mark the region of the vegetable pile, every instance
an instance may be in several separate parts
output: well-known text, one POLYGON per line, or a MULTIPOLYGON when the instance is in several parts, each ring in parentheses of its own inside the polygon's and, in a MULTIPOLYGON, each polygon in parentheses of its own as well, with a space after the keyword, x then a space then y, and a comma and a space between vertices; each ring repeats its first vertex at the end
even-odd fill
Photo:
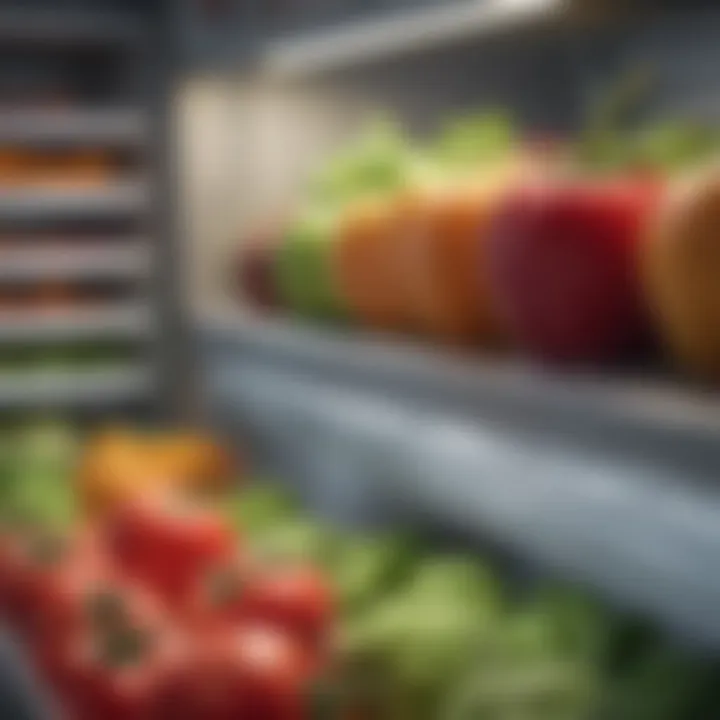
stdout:
POLYGON ((141 720, 295 720, 332 717, 347 720, 699 720, 720 716, 717 667, 680 653, 643 622, 611 613, 577 591, 549 585, 518 597, 490 566, 472 555, 431 552, 418 539, 402 534, 357 535, 309 519, 287 494, 266 481, 229 483, 233 470, 227 456, 208 439, 187 433, 151 435, 116 430, 103 434, 82 451, 75 435, 59 425, 6 431, 2 448, 2 504, 5 522, 0 541, 0 613, 29 650, 38 671, 70 718, 141 720), (138 470, 138 466, 173 471, 175 480, 138 470))
POLYGON ((579 137, 551 143, 529 142, 504 112, 492 112, 453 120, 436 138, 420 146, 389 122, 379 124, 328 163, 311 181, 292 219, 264 232, 263 239, 241 246, 238 263, 244 294, 251 304, 308 319, 350 323, 380 331, 409 334, 446 344, 494 350, 508 348, 550 365, 607 366, 666 352, 687 372, 707 378, 720 379, 720 304, 716 282, 720 269, 720 172, 710 162, 720 148, 720 132, 700 123, 675 120, 640 126, 626 119, 640 90, 632 77, 596 106, 579 137))

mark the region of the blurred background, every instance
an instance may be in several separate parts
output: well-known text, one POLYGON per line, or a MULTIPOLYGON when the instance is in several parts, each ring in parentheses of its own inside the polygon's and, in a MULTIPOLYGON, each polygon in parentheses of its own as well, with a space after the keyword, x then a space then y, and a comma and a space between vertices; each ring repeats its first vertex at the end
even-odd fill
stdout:
MULTIPOLYGON (((720 7, 697 0, 0 0, 0 471, 4 522, 31 514, 34 525, 59 522, 74 538, 89 506, 118 506, 160 478, 183 478, 181 495, 222 478, 223 512, 262 546, 273 533, 320 568, 342 596, 340 615, 404 698, 362 717, 519 720, 712 720, 720 715, 718 695, 720 503, 720 172, 720 82, 717 71, 720 7), (397 598, 400 558, 404 574, 429 572, 436 595, 417 597, 422 583, 403 586, 418 623, 392 633, 407 608, 397 598), (466 604, 447 611, 468 622, 447 628, 428 611, 460 595, 466 604), (470 592, 466 565, 433 574, 427 567, 450 558, 474 565, 470 592), (498 636, 474 635, 480 606, 485 624, 503 628, 498 636), (458 650, 460 636, 473 636, 472 662, 458 650), (487 609, 503 593, 503 621, 487 609), (406 553, 405 532, 423 546, 406 553), (333 558, 321 551, 342 535, 333 558), (236 498, 238 476, 252 489, 236 498), (420 670, 408 657, 429 659, 420 670)), ((44 697, 48 673, 25 696, 44 697)), ((0 692, 9 708, 13 682, 2 682, 0 692)), ((5 557, 0 557, 0 610, 3 602, 5 557)))

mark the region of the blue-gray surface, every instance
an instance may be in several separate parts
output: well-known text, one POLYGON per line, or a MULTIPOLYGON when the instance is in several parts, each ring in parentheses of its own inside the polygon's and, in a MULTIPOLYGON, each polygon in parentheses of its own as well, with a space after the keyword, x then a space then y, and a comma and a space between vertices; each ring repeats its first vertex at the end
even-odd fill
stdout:
POLYGON ((618 604, 646 612, 682 636, 720 646, 720 582, 716 570, 720 547, 720 487, 715 483, 720 462, 720 405, 631 382, 607 382, 551 377, 523 368, 497 368, 429 352, 307 330, 238 322, 205 331, 206 391, 212 415, 239 437, 271 471, 289 479, 319 511, 348 523, 408 519, 494 539, 522 556, 598 588, 618 604))
POLYGON ((28 669, 27 663, 13 640, 4 632, 0 631, 0 720, 53 720, 52 715, 48 710, 41 698, 41 693, 28 669))

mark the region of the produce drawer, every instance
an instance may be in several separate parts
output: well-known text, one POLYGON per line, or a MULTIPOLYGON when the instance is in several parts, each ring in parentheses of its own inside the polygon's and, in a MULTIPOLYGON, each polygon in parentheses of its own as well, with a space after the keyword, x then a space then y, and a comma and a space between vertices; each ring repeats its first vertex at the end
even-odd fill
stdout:
MULTIPOLYGON (((315 403, 299 441, 324 433, 335 462, 312 468, 317 480, 332 475, 333 484, 304 486, 306 498, 325 515, 334 514, 341 524, 324 522, 245 460, 236 468, 226 450, 199 431, 147 433, 122 426, 85 439, 69 426, 53 424, 6 426, 0 435, 0 487, 3 511, 30 524, 2 526, 2 612, 19 645, 0 632, 0 717, 66 720, 42 701, 50 693, 76 718, 132 720, 141 707, 152 720, 173 720, 178 699, 188 706, 188 719, 281 717, 288 702, 295 717, 314 718, 305 690, 320 674, 331 679, 339 709, 371 708, 367 718, 427 720, 522 717, 531 720, 686 720, 717 717, 719 663, 676 645, 644 618, 617 612, 563 579, 528 576, 475 544, 457 544, 415 528, 372 530, 348 528, 351 511, 361 508, 363 492, 377 501, 384 485, 385 519, 403 509, 396 501, 400 486, 378 472, 394 460, 381 452, 359 464, 350 437, 368 450, 401 437, 387 437, 395 411, 339 394, 331 407, 327 393, 316 387, 315 403), (57 550, 53 565, 36 564, 38 550, 57 550), (140 694, 127 697, 125 680, 141 679, 140 694), (197 508, 198 490, 213 503, 197 508), (169 493, 170 506, 158 501, 158 491, 169 493), (203 681, 197 686, 187 674, 199 673, 203 681), (33 683, 30 662, 43 682, 33 683), (282 682, 281 709, 275 680, 282 682), (118 641, 142 639, 140 647, 118 641), (217 691, 208 697, 206 681, 217 691)), ((454 492, 458 482, 452 466, 442 478, 454 492)), ((275 399, 290 390, 289 383, 279 382, 275 399)), ((247 379, 258 388, 260 372, 247 379)))

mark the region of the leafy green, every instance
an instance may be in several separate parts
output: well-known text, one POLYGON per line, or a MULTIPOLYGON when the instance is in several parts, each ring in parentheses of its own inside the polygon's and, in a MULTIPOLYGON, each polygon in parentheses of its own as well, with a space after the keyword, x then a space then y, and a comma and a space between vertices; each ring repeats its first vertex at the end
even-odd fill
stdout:
POLYGON ((634 163, 634 134, 638 112, 645 104, 653 84, 653 76, 648 67, 635 67, 624 73, 608 87, 602 89, 590 103, 583 130, 580 134, 575 146, 576 161, 586 170, 599 171, 608 171, 626 168, 634 163))
POLYGON ((482 569, 468 561, 449 558, 430 558, 419 563, 410 578, 395 591, 369 607, 347 625, 344 645, 351 667, 373 665, 376 673, 388 683, 386 706, 399 707, 409 717, 432 718, 444 691, 457 675, 468 667, 482 646, 492 637, 501 613, 497 583, 482 569))
POLYGON ((323 565, 328 562, 334 546, 334 536, 331 530, 305 518, 295 518, 279 525, 274 525, 258 532, 251 538, 254 551, 262 558, 289 560, 295 559, 311 561, 323 565))
POLYGON ((493 110, 467 115, 451 120, 443 130, 431 151, 441 166, 451 170, 474 169, 483 165, 492 164, 505 159, 514 151, 518 143, 518 132, 510 115, 502 110, 493 110))
POLYGON ((74 492, 69 481, 76 462, 78 450, 78 440, 74 432, 62 423, 48 421, 23 426, 7 431, 0 440, 0 458, 2 482, 0 486, 0 511, 4 519, 14 521, 19 520, 61 528, 70 527, 77 515, 77 509, 74 492))
POLYGON ((584 657, 603 663, 607 662, 611 647, 611 639, 613 627, 611 617, 600 605, 585 594, 559 586, 545 587, 532 599, 531 604, 533 609, 543 621, 549 633, 548 641, 554 650, 584 657))
POLYGON ((406 182, 414 162, 414 149, 396 122, 382 118, 371 123, 355 142, 333 157, 311 182, 309 197, 312 205, 342 207, 348 202, 364 195, 390 191, 402 186, 406 182))
POLYGON ((447 692, 437 717, 443 720, 473 720, 477 718, 491 718, 495 720, 589 720, 592 716, 597 690, 597 679, 591 668, 575 662, 568 658, 549 654, 542 659, 493 657, 477 664, 464 674, 447 692))
POLYGON ((676 171, 709 159, 720 151, 720 131, 712 124, 685 119, 670 118, 652 122, 638 122, 638 111, 642 110, 653 84, 651 70, 641 67, 623 75, 610 89, 605 89, 591 105, 585 127, 576 145, 576 158, 582 167, 598 171, 616 171, 634 167, 658 171, 676 171))
POLYGON ((330 569, 335 587, 346 612, 356 612, 379 600, 401 580, 410 570, 417 557, 416 545, 409 538, 402 536, 387 536, 379 535, 368 537, 350 535, 338 538, 338 545, 333 555, 330 569))
POLYGON ((716 127, 706 124, 688 121, 670 120, 644 127, 636 134, 634 151, 636 163, 649 167, 672 171, 706 160, 720 149, 720 132, 716 127))
POLYGON ((249 484, 244 480, 235 493, 224 501, 223 508, 225 515, 237 529, 253 537, 294 519, 298 517, 298 508, 288 493, 279 487, 270 483, 253 482, 249 484))

